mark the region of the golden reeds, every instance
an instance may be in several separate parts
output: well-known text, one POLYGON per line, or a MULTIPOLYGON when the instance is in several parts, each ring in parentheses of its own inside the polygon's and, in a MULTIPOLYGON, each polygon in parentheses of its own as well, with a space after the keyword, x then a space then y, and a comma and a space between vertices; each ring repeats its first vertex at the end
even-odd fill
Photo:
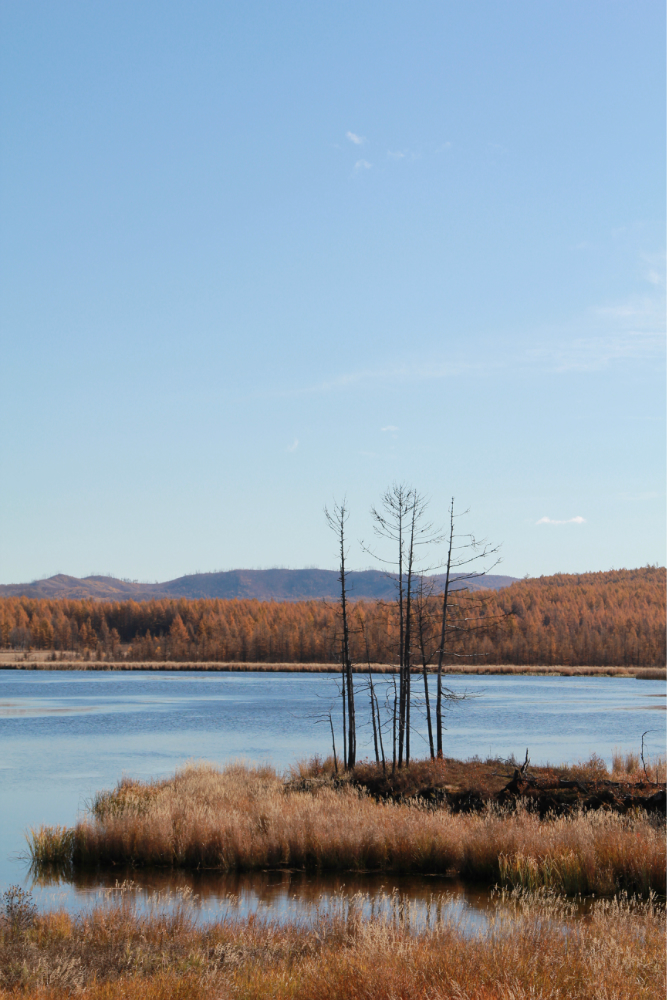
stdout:
POLYGON ((74 830, 59 826, 41 826, 37 828, 31 828, 28 839, 31 857, 38 858, 43 866, 68 866, 71 860, 75 844, 75 834, 74 830))
MULTIPOLYGON (((29 659, 18 659, 16 653, 13 660, 7 659, 2 662, 2 669, 32 670, 127 671, 182 671, 233 672, 340 673, 340 666, 332 663, 270 662, 172 661, 88 660, 77 659, 49 660, 41 653, 31 653, 29 659)), ((523 675, 546 676, 607 676, 634 677, 648 679, 666 679, 665 668, 642 669, 632 666, 522 665, 478 663, 474 664, 446 664, 445 675, 523 675)), ((390 674, 398 673, 398 666, 388 663, 371 663, 373 673, 390 674)), ((368 673, 368 664, 357 664, 353 666, 353 673, 368 673)))
MULTIPOLYGON (((338 788, 325 779, 304 791, 284 783, 273 769, 234 764, 221 769, 201 763, 180 769, 171 779, 146 783, 123 780, 114 791, 97 796, 89 818, 79 822, 71 832, 69 863, 76 868, 99 865, 153 866, 227 871, 280 868, 439 873, 450 873, 492 884, 547 885, 569 892, 608 894, 622 889, 647 895, 651 890, 665 892, 665 843, 660 821, 642 813, 623 815, 599 811, 542 819, 520 807, 509 813, 490 806, 477 813, 459 814, 414 803, 379 802, 347 783, 338 788)), ((43 830, 29 838, 30 854, 37 867, 49 861, 43 845, 58 841, 54 833, 50 841, 43 830)))
POLYGON ((187 904, 161 910, 159 904, 139 914, 122 892, 120 900, 74 917, 60 910, 39 916, 21 932, 0 919, 0 996, 50 1000, 81 994, 93 1000, 257 1000, 268 997, 295 1000, 484 1000, 613 998, 617 1000, 656 1000, 665 996, 664 910, 652 900, 642 903, 624 898, 595 903, 586 919, 576 917, 575 908, 550 892, 501 894, 489 910, 487 927, 476 933, 452 917, 434 915, 429 927, 411 928, 406 911, 402 920, 383 917, 363 920, 352 899, 345 909, 315 913, 311 924, 291 920, 282 924, 257 916, 199 924, 187 904))

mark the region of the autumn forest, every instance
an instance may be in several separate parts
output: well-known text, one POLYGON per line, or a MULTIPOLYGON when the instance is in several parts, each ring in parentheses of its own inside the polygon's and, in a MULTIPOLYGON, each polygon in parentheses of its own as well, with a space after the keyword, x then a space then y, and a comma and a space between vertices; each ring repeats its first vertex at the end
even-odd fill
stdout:
MULTIPOLYGON (((295 603, 248 600, 166 600, 113 602, 8 598, 0 600, 0 641, 6 651, 50 650, 97 660, 316 663, 334 663, 340 660, 336 603, 313 600, 295 603)), ((452 631, 444 662, 472 662, 525 665, 533 664, 657 666, 665 664, 665 568, 649 568, 525 579, 499 591, 455 592, 452 612, 461 625, 452 631)), ((396 658, 397 615, 395 603, 359 601, 351 603, 350 652, 354 662, 393 663, 396 658)), ((438 596, 425 593, 414 617, 411 659, 415 665, 432 664, 437 654, 438 596)))

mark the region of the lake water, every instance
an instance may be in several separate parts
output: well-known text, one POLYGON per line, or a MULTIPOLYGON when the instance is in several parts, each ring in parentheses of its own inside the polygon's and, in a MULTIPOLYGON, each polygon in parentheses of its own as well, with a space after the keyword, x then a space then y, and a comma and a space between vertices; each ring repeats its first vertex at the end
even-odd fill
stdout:
MULTIPOLYGON (((335 678, 325 674, 272 673, 24 671, 0 670, 0 892, 14 882, 33 888, 41 905, 79 906, 99 893, 103 879, 67 885, 34 887, 25 862, 18 856, 25 851, 24 830, 41 823, 71 825, 97 790, 112 787, 124 774, 144 778, 168 775, 190 758, 221 763, 238 758, 287 767, 297 759, 331 754, 330 729, 316 719, 333 704, 336 720, 340 703, 335 678)), ((527 746, 533 764, 575 762, 596 753, 610 763, 613 748, 639 753, 642 733, 649 731, 645 741, 650 754, 665 752, 665 682, 606 677, 472 676, 451 676, 446 683, 456 693, 470 696, 448 707, 445 756, 465 758, 475 755, 523 758, 527 746)), ((213 908, 232 893, 245 909, 260 905, 280 911, 300 898, 347 892, 394 890, 426 905, 429 894, 449 887, 441 880, 410 880, 410 885, 395 876, 326 878, 266 873, 246 878, 141 875, 142 885, 161 889, 188 885, 213 908)), ((413 711, 413 757, 426 755, 425 727, 417 706, 413 711)), ((365 725, 358 736, 358 757, 373 755, 371 725, 365 725)), ((482 897, 458 887, 461 906, 479 908, 482 897)), ((362 708, 365 703, 364 679, 357 675, 354 679, 362 708)), ((377 676, 381 704, 385 687, 391 695, 390 678, 377 676)), ((415 695, 423 690, 421 679, 415 682, 415 695)))

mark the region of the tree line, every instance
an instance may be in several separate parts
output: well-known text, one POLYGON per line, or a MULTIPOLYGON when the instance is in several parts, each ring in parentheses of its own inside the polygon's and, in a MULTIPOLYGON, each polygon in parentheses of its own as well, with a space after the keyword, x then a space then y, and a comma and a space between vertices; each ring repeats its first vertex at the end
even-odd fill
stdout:
POLYGON ((470 589, 470 581, 489 572, 498 563, 497 548, 458 527, 466 511, 457 511, 452 498, 446 525, 438 529, 430 519, 428 500, 414 488, 395 482, 371 509, 372 538, 360 547, 383 567, 395 586, 393 600, 355 601, 349 584, 347 526, 349 514, 345 501, 324 509, 326 521, 336 538, 340 592, 339 602, 276 603, 253 600, 175 600, 104 602, 65 600, 4 599, 0 604, 0 640, 5 647, 73 652, 100 660, 165 661, 315 662, 338 663, 340 706, 332 702, 315 719, 330 726, 334 763, 337 770, 336 731, 342 721, 343 766, 354 767, 357 753, 357 706, 370 713, 376 761, 386 768, 389 755, 392 771, 410 763, 413 710, 425 716, 431 757, 442 756, 446 704, 460 699, 443 681, 448 664, 466 661, 545 665, 657 665, 665 662, 665 570, 660 568, 524 580, 499 592, 470 589), (381 705, 371 665, 381 662, 397 666, 389 686, 384 683, 381 705), (367 665, 367 678, 354 682, 361 663, 367 665), (435 570, 443 571, 436 589, 435 570), (428 677, 435 672, 435 691, 428 677))
MULTIPOLYGON (((334 604, 315 600, 293 603, 209 599, 107 602, 2 597, 0 601, 0 645, 7 651, 49 650, 110 659, 236 662, 340 663, 340 650, 337 639, 337 610, 334 604)), ((483 663, 527 665, 656 666, 665 665, 665 568, 646 568, 582 574, 564 574, 523 580, 501 590, 479 592, 481 617, 512 614, 493 633, 465 635, 465 650, 444 650, 443 663, 461 662, 457 652, 463 651, 483 663)), ((396 663, 400 660, 398 615, 392 604, 354 600, 354 593, 348 595, 354 625, 349 634, 349 655, 354 663, 396 663)), ((434 594, 425 600, 434 615, 441 599, 434 594)))

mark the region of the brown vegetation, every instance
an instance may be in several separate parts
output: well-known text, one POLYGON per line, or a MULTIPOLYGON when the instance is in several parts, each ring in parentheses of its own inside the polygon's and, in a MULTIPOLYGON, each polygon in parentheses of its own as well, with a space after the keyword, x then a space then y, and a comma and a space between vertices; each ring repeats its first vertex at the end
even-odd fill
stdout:
MULTIPOLYGON (((198 661, 152 661, 74 660, 64 655, 37 651, 28 654, 0 653, 0 669, 39 670, 126 671, 195 671, 261 673, 340 673, 340 667, 331 663, 290 663, 198 661)), ((667 672, 662 668, 643 670, 630 666, 577 666, 524 664, 520 666, 504 664, 460 662, 446 667, 446 675, 495 675, 576 676, 611 676, 655 680, 667 680, 667 672)), ((373 674, 390 674, 399 672, 396 664, 371 663, 373 674)), ((368 674, 368 664, 352 665, 353 673, 368 674)), ((412 668, 414 674, 420 668, 412 668)))
MULTIPOLYGON (((156 660, 140 661, 121 659, 78 659, 71 654, 33 650, 22 653, 15 651, 0 651, 0 669, 29 670, 126 671, 196 671, 256 673, 340 673, 340 666, 334 663, 302 662, 285 662, 156 660)), ((615 676, 648 679, 667 679, 667 673, 661 668, 653 668, 649 671, 630 666, 610 666, 550 665, 532 664, 518 665, 472 662, 460 662, 446 666, 445 675, 494 675, 577 676, 615 676)), ((395 663, 371 663, 372 673, 391 675, 399 671, 395 663)), ((368 674, 368 663, 352 665, 353 673, 368 674)), ((411 672, 421 674, 421 668, 413 667, 411 672)))
POLYGON ((434 898, 427 926, 411 927, 409 910, 397 919, 362 919, 356 902, 316 914, 313 924, 273 922, 256 916, 197 925, 196 912, 184 904, 170 909, 157 902, 142 915, 132 908, 121 888, 113 902, 77 916, 60 911, 30 917, 22 924, 7 918, 0 920, 0 996, 39 1000, 61 1000, 75 993, 96 1000, 227 1000, 272 997, 278 1000, 439 1000, 514 1000, 526 996, 557 1000, 609 997, 615 1000, 656 1000, 665 996, 664 910, 652 900, 642 903, 622 899, 595 902, 587 918, 577 918, 576 907, 546 892, 497 895, 485 932, 474 934, 443 914, 443 899, 434 898))
MULTIPOLYGON (((546 819, 517 802, 503 808, 490 804, 479 811, 463 813, 429 803, 424 796, 411 802, 383 800, 368 795, 369 771, 352 771, 352 779, 337 784, 324 773, 311 777, 312 765, 286 784, 273 770, 235 764, 220 770, 208 765, 187 766, 170 779, 143 783, 124 778, 113 791, 98 794, 89 816, 70 830, 46 828, 31 832, 30 851, 38 869, 56 863, 77 869, 99 865, 147 866, 229 870, 280 868, 363 870, 456 874, 468 879, 528 887, 551 886, 569 893, 612 893, 620 889, 644 894, 665 889, 664 820, 633 809, 626 816, 601 809, 546 819)), ((412 766, 441 770, 441 787, 447 789, 447 761, 412 766)), ((409 768, 396 777, 405 782, 409 768)))
MULTIPOLYGON (((318 601, 284 603, 247 600, 175 600, 107 602, 0 598, 0 646, 5 649, 42 649, 102 660, 336 664, 340 651, 335 639, 335 606, 318 601)), ((449 664, 461 664, 461 652, 478 664, 645 667, 665 665, 665 569, 649 568, 577 575, 562 575, 522 581, 500 591, 476 592, 484 601, 481 614, 491 621, 508 614, 501 629, 463 636, 462 644, 449 646, 444 657, 449 664)), ((395 608, 382 603, 356 602, 354 609, 365 629, 350 629, 350 654, 357 663, 366 663, 366 639, 372 662, 393 663, 396 655, 395 608)))
MULTIPOLYGON (((359 764, 345 779, 377 798, 398 801, 418 800, 444 804, 453 812, 478 811, 489 805, 528 808, 543 817, 547 815, 570 815, 579 811, 602 808, 620 813, 627 813, 639 806, 651 812, 665 812, 665 782, 667 775, 665 759, 661 757, 642 763, 638 755, 615 752, 612 773, 608 772, 603 760, 594 755, 586 762, 573 765, 534 767, 513 761, 486 760, 427 759, 413 762, 410 767, 393 773, 371 763, 359 764)), ((301 781, 307 780, 308 766, 300 768, 301 781)), ((316 762, 309 765, 311 772, 317 774, 316 762)))

